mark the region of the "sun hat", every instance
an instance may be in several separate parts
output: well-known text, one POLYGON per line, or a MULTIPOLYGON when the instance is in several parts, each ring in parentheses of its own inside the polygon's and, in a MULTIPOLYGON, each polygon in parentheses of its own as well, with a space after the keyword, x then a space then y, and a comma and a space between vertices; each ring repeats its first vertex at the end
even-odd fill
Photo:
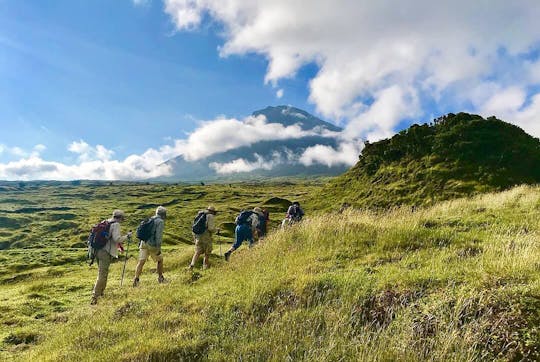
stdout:
POLYGON ((166 208, 162 206, 158 206, 156 210, 156 215, 165 216, 166 216, 166 212, 167 212, 166 208))
POLYGON ((117 209, 113 211, 112 217, 115 218, 125 218, 125 214, 124 211, 117 209))

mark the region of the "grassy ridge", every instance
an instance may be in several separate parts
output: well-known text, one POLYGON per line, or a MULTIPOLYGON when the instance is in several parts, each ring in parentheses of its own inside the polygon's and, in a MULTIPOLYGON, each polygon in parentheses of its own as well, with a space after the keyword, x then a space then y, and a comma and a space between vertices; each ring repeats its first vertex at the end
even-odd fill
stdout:
POLYGON ((522 184, 540 184, 540 140, 529 135, 516 126, 491 117, 484 119, 480 116, 464 113, 446 115, 429 124, 414 125, 390 138, 373 143, 366 143, 358 163, 344 174, 331 181, 316 201, 318 207, 330 208, 337 203, 348 203, 358 207, 385 208, 396 205, 431 205, 438 201, 487 192, 501 191, 522 184))
MULTIPOLYGON (((94 308, 84 305, 67 312, 52 313, 44 317, 43 328, 18 328, 4 336, 4 350, 13 357, 18 348, 31 347, 16 357, 22 360, 235 360, 423 360, 540 359, 540 288, 539 245, 540 187, 518 187, 506 192, 442 203, 430 208, 413 211, 403 208, 383 213, 352 212, 314 217, 287 231, 274 233, 262 244, 251 250, 242 250, 234 254, 230 264, 214 257, 214 267, 207 271, 191 273, 183 270, 191 254, 191 248, 179 246, 165 251, 169 285, 156 285, 152 275, 145 274, 140 289, 108 287, 103 303, 94 308)), ((82 305, 81 290, 70 291, 68 286, 87 285, 94 272, 75 267, 61 277, 52 277, 17 283, 16 288, 2 289, 3 309, 7 300, 14 305, 34 305, 29 301, 50 304, 49 290, 64 287, 63 301, 82 305)), ((121 264, 112 267, 111 278, 119 275, 121 264)), ((135 267, 132 259, 129 268, 135 267)))

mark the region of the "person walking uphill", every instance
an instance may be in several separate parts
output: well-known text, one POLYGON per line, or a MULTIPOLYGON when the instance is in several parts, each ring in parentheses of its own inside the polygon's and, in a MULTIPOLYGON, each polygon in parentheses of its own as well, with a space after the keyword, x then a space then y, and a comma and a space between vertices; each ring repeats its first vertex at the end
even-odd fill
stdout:
POLYGON ((212 251, 212 246, 213 242, 212 235, 220 230, 215 228, 215 216, 217 213, 216 209, 212 206, 208 206, 207 210, 200 211, 194 221, 192 229, 195 242, 195 252, 188 268, 192 270, 201 254, 204 254, 203 265, 203 269, 207 269, 210 265, 209 262, 209 258, 212 251))
POLYGON ((164 222, 166 218, 166 208, 160 205, 156 210, 155 215, 150 219, 152 223, 148 240, 141 240, 139 247, 139 259, 137 264, 133 283, 133 287, 139 286, 139 278, 142 271, 143 267, 149 256, 157 263, 158 283, 163 283, 165 280, 163 276, 163 257, 161 251, 161 247, 163 238, 164 222))
POLYGON ((103 296, 103 295, 107 282, 110 265, 113 259, 118 257, 118 248, 123 249, 121 243, 131 236, 131 232, 123 236, 121 234, 121 228, 120 224, 125 220, 125 213, 121 210, 114 210, 111 218, 103 222, 108 224, 108 235, 107 240, 104 246, 96 252, 95 256, 98 263, 98 276, 93 289, 91 304, 95 306, 99 297, 103 296))
POLYGON ((256 230, 258 223, 258 217, 257 213, 249 210, 243 210, 237 217, 235 221, 236 226, 235 231, 235 242, 231 248, 224 254, 226 261, 229 261, 230 255, 237 249, 241 246, 243 242, 247 240, 249 244, 249 247, 252 247, 254 242, 253 236, 256 230))
POLYGON ((292 203, 292 204, 288 209, 286 214, 286 218, 284 219, 282 223, 282 227, 283 227, 297 223, 301 221, 304 215, 304 212, 300 206, 299 202, 296 201, 292 203))

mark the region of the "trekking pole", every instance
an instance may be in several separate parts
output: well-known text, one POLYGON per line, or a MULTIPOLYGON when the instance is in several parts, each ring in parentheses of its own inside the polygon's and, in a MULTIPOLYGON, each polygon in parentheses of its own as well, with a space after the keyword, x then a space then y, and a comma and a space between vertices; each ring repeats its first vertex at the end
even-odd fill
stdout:
POLYGON ((126 267, 127 259, 128 259, 129 247, 131 240, 131 236, 128 236, 127 241, 128 241, 127 245, 125 258, 123 268, 121 280, 120 285, 121 286, 123 285, 123 281, 126 267))
POLYGON ((220 231, 222 230, 219 230, 217 234, 218 236, 219 247, 220 253, 220 259, 222 256, 222 245, 221 247, 222 241, 220 235, 220 231))

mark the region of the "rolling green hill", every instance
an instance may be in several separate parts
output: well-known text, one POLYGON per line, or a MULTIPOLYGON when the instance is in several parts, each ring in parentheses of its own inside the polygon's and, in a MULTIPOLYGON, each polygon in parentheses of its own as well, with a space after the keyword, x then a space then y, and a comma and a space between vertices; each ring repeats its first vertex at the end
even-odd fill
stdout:
POLYGON ((357 164, 347 172, 330 183, 314 203, 320 207, 329 207, 346 203, 361 207, 385 207, 402 204, 417 205, 432 204, 436 201, 484 192, 503 190, 518 184, 535 184, 540 182, 540 141, 526 133, 518 127, 492 117, 485 119, 479 116, 464 113, 446 115, 429 124, 414 125, 390 138, 374 143, 367 143, 357 164))
MULTIPOLYGON (((540 225, 540 188, 521 186, 506 192, 444 202, 429 208, 402 208, 389 211, 349 211, 312 217, 296 227, 272 233, 265 242, 252 249, 241 248, 228 264, 218 257, 219 245, 214 246, 213 268, 191 272, 184 270, 192 254, 192 247, 181 244, 166 247, 164 253, 168 284, 158 285, 149 264, 138 288, 118 287, 122 263, 113 263, 105 296, 95 308, 87 305, 96 270, 78 262, 39 266, 23 273, 27 277, 0 282, 0 356, 17 360, 66 361, 275 360, 333 361, 338 360, 433 360, 438 361, 509 360, 540 359, 540 270, 538 266, 540 225)), ((243 188, 243 196, 253 195, 258 189, 252 186, 243 188)), ((13 252, 2 264, 8 265, 19 257, 13 252)), ((127 269, 132 273, 136 261, 130 258, 127 269)), ((126 202, 135 202, 139 196, 124 196, 126 202)), ((169 222, 168 227, 176 230, 179 226, 169 222)), ((221 192, 221 185, 208 192, 221 192)), ((226 192, 221 202, 228 202, 226 192)))

